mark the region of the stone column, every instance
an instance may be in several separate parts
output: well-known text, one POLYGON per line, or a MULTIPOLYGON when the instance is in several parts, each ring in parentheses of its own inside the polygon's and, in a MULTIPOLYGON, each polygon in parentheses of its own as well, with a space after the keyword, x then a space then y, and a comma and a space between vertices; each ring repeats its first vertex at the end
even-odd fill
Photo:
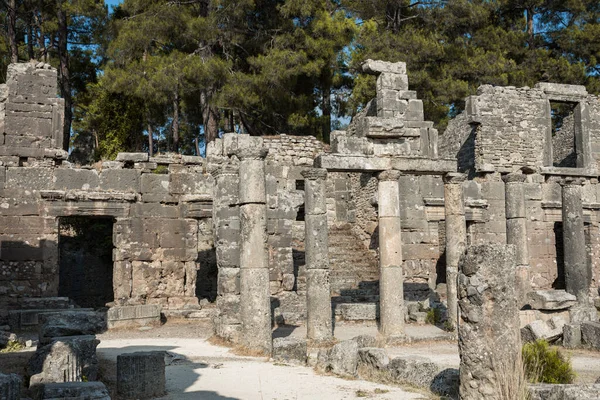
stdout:
POLYGON ((467 237, 462 185, 466 178, 466 175, 462 173, 449 173, 444 176, 444 195, 445 217, 446 246, 446 277, 447 299, 447 321, 451 328, 456 329, 458 318, 457 291, 457 281, 459 260, 466 247, 467 237))
POLYGON ((314 342, 326 342, 332 340, 333 336, 332 327, 332 317, 329 272, 328 237, 326 198, 326 184, 327 170, 314 168, 301 173, 305 180, 305 248, 307 283, 307 339, 314 342))
POLYGON ((562 214, 563 228, 564 260, 566 291, 576 296, 578 301, 581 305, 587 305, 589 298, 589 289, 591 281, 591 270, 587 262, 587 256, 585 238, 583 215, 582 198, 582 189, 583 179, 579 178, 566 178, 563 183, 562 190, 562 214))
POLYGON ((509 389, 518 390, 521 383, 521 343, 519 325, 519 311, 515 294, 515 251, 512 245, 488 244, 487 245, 469 246, 459 265, 458 291, 460 312, 458 331, 459 337, 460 367, 460 400, 499 400, 507 397, 502 396, 501 389, 509 389))
POLYGON ((216 303, 220 312, 214 321, 216 335, 235 343, 239 343, 241 338, 240 291, 240 250, 239 246, 240 238, 239 185, 238 166, 226 164, 212 173, 215 179, 213 210, 213 230, 218 272, 217 285, 217 296, 216 303))
POLYGON ((531 290, 531 286, 529 282, 529 259, 526 212, 523 183, 526 181, 526 175, 519 173, 510 173, 502 177, 505 183, 505 201, 507 244, 515 246, 515 252, 517 269, 516 274, 517 295, 521 306, 526 300, 527 293, 531 290))
POLYGON ((269 283, 269 274, 266 245, 267 238, 266 229, 266 203, 264 159, 268 151, 261 147, 251 147, 238 150, 237 154, 240 159, 239 172, 240 231, 240 299, 242 326, 242 344, 250 350, 271 354, 272 346, 272 328, 269 283))
POLYGON ((385 337, 395 337, 404 335, 404 320, 405 314, 404 310, 402 254, 401 225, 399 190, 399 182, 400 172, 395 170, 387 170, 378 174, 378 211, 379 233, 380 297, 380 333, 385 337))

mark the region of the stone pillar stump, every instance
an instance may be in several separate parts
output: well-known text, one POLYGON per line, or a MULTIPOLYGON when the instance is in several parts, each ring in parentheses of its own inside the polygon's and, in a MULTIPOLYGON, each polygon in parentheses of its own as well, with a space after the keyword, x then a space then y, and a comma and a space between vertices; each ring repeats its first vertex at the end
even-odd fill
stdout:
POLYGON ((302 174, 305 179, 305 248, 307 283, 307 339, 313 342, 327 342, 333 340, 331 299, 329 275, 329 251, 326 200, 326 187, 327 170, 314 168, 306 170, 302 174))
POLYGON ((462 173, 449 173, 444 176, 444 195, 445 217, 446 247, 446 278, 447 300, 447 321, 451 328, 456 329, 458 321, 457 288, 458 265, 460 257, 465 251, 467 239, 462 183, 466 180, 466 175, 462 173))
POLYGON ((379 228, 380 302, 380 332, 386 339, 404 335, 404 322, 405 314, 404 310, 402 252, 400 204, 399 195, 399 184, 400 172, 395 170, 387 170, 378 174, 378 216, 379 228))

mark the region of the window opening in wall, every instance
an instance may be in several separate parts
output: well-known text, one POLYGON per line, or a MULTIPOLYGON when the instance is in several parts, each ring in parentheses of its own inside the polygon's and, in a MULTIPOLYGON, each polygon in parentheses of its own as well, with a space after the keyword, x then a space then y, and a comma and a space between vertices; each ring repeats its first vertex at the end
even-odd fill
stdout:
POLYGON ((113 289, 113 263, 112 259, 113 245, 113 229, 114 219, 110 217, 63 217, 59 218, 59 296, 68 297, 81 307, 99 308, 114 300, 113 289))
POLYGON ((446 232, 445 221, 438 221, 438 241, 439 257, 436 264, 436 284, 446 284, 446 232))
POLYGON ((565 279, 564 253, 563 230, 563 222, 555 222, 554 224, 555 248, 557 273, 557 277, 552 284, 552 289, 558 289, 563 290, 566 288, 565 279))
POLYGON ((578 103, 554 101, 550 101, 552 133, 552 162, 554 167, 564 167, 573 168, 577 167, 577 156, 576 139, 577 131, 575 114, 578 103))
MULTIPOLYGON (((305 205, 303 204, 299 206, 298 211, 296 217, 296 221, 305 221, 305 205)), ((303 180, 296 180, 295 183, 295 189, 299 191, 304 191, 305 189, 305 181, 303 180)))

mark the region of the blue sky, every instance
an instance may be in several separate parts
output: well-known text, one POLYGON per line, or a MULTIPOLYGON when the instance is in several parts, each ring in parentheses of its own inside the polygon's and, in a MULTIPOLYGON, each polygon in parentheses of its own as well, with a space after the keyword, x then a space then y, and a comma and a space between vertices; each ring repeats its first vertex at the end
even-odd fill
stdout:
POLYGON ((105 4, 110 6, 113 6, 121 3, 123 1, 121 0, 104 0, 105 4))

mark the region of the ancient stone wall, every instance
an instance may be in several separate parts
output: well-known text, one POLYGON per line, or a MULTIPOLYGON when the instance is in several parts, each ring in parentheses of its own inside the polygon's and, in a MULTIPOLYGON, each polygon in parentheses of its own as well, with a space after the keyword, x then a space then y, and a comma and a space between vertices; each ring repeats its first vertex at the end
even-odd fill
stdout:
POLYGON ((16 300, 16 296, 56 296, 58 288, 58 218, 65 216, 104 216, 114 218, 113 245, 114 298, 117 304, 159 304, 165 308, 180 309, 187 305, 197 305, 196 288, 197 271, 210 265, 200 266, 200 258, 212 243, 212 233, 198 227, 211 217, 212 189, 212 177, 203 171, 203 159, 199 157, 172 156, 148 158, 147 154, 122 153, 116 161, 102 162, 97 169, 75 167, 66 162, 51 166, 27 166, 37 160, 29 160, 22 166, 2 167, 2 213, 0 220, 2 226, 1 253, 3 299, 16 300))

